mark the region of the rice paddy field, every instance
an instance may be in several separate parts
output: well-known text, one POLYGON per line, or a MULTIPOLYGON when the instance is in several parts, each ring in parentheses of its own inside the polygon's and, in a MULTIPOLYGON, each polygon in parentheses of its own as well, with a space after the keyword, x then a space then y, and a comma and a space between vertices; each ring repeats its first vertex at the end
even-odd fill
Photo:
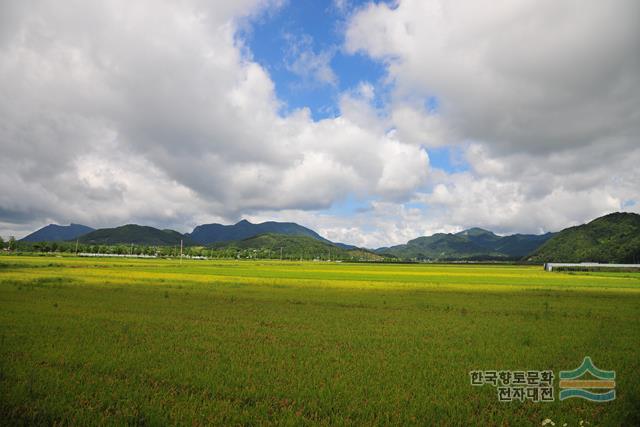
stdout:
POLYGON ((547 273, 539 266, 477 265, 399 265, 293 262, 138 260, 0 256, 0 423, 6 425, 542 425, 568 426, 640 425, 640 273, 547 273), (553 370, 554 402, 498 401, 496 386, 471 386, 470 370, 553 370), (615 370, 615 401, 593 402, 582 399, 558 400, 558 371, 576 369, 587 355, 599 369, 615 370))

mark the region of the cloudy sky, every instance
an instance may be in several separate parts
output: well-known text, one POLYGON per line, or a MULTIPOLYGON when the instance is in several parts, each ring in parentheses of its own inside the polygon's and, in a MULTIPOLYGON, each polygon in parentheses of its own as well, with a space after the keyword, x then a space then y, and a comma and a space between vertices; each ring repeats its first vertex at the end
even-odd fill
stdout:
POLYGON ((0 235, 20 237, 48 223, 80 223, 96 227, 136 223, 189 231, 197 224, 215 222, 232 223, 240 219, 297 221, 333 240, 371 247, 404 242, 420 235, 479 226, 501 233, 554 231, 614 211, 640 211, 640 2, 633 0, 495 0, 489 3, 463 0, 377 2, 300 0, 166 1, 7 0, 0 3, 0 235))

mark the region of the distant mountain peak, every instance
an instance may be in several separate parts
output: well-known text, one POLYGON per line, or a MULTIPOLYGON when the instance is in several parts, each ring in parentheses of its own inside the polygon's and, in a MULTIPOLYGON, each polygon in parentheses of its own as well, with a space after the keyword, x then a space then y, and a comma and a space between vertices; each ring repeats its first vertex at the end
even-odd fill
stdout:
POLYGON ((198 225, 188 236, 196 242, 202 244, 209 244, 219 242, 238 241, 264 234, 272 233, 286 235, 308 236, 317 240, 328 242, 328 241, 312 230, 298 224, 289 222, 277 222, 271 221, 254 224, 244 219, 233 225, 209 224, 198 225))
POLYGON ((135 224, 128 224, 113 228, 106 228, 93 231, 81 237, 80 241, 84 243, 95 244, 128 244, 161 245, 177 245, 182 241, 188 245, 192 243, 189 239, 177 231, 165 229, 161 230, 150 226, 146 226, 135 224))
POLYGON ((375 251, 381 254, 388 254, 405 259, 442 259, 446 260, 457 259, 496 259, 519 258, 528 254, 539 247, 547 240, 551 238, 554 234, 540 235, 525 235, 499 236, 490 231, 478 227, 474 227, 454 234, 436 233, 430 236, 424 236, 416 238, 403 245, 399 245, 389 248, 381 248, 375 251))
POLYGON ((72 223, 67 226, 55 224, 50 224, 30 234, 22 239, 22 241, 33 242, 56 241, 62 241, 75 239, 94 230, 93 228, 79 224, 72 223))
POLYGON ((456 234, 456 235, 463 236, 475 236, 486 235, 495 236, 495 233, 485 229, 477 227, 471 227, 473 228, 466 229, 457 233, 456 234))

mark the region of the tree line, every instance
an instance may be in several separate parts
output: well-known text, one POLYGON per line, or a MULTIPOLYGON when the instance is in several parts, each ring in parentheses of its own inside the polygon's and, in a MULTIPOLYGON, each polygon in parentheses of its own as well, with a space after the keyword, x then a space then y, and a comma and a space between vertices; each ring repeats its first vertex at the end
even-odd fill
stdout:
MULTIPOLYGON (((220 259, 272 259, 295 260, 316 260, 325 261, 329 260, 354 261, 373 261, 364 253, 352 253, 338 249, 330 251, 313 248, 302 249, 298 247, 292 248, 241 248, 232 245, 214 248, 199 246, 185 246, 182 250, 183 257, 196 257, 220 259)), ((89 254, 150 256, 165 257, 180 257, 180 245, 168 246, 132 244, 114 244, 106 245, 75 242, 27 242, 17 241, 13 238, 6 242, 0 238, 0 248, 19 253, 56 254, 89 254)))

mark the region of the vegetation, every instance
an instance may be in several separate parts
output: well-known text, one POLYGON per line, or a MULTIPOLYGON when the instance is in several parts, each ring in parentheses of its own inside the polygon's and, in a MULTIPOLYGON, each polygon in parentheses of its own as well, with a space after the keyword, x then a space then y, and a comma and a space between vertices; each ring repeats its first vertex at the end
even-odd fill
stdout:
MULTIPOLYGON (((70 242, 29 242, 19 241, 16 245, 16 252, 18 255, 41 254, 72 255, 77 253, 81 254, 85 253, 96 254, 119 255, 143 255, 167 257, 177 257, 180 253, 179 243, 172 246, 159 246, 136 244, 96 244, 82 243, 74 241, 70 242)), ((193 256, 201 255, 201 251, 196 248, 185 247, 183 251, 184 255, 193 256)))
POLYGON ((131 224, 113 228, 108 228, 96 230, 84 235, 79 238, 80 242, 87 244, 96 244, 109 245, 127 243, 146 245, 161 245, 165 246, 180 245, 182 240, 185 244, 192 244, 190 240, 181 234, 173 230, 160 230, 152 227, 131 224))
POLYGON ((552 237, 552 233, 541 235, 527 235, 519 234, 501 237, 489 231, 477 227, 454 234, 439 233, 414 239, 405 244, 376 250, 377 253, 388 255, 404 259, 447 261, 456 260, 517 260, 530 253, 552 237))
POLYGON ((0 260, 0 417, 4 424, 33 425, 139 424, 234 425, 284 424, 397 425, 540 425, 547 417, 557 425, 640 425, 640 397, 640 274, 546 273, 541 267, 448 265, 396 265, 261 261, 199 261, 104 259, 2 256, 0 260), (493 386, 471 387, 469 377, 470 370, 560 370, 576 368, 587 354, 601 369, 616 370, 616 401, 598 404, 577 399, 547 403, 519 402, 499 403, 493 386))
MULTIPOLYGON (((233 242, 221 242, 214 244, 210 247, 198 246, 183 246, 182 254, 186 257, 225 259, 264 259, 309 260, 371 261, 384 261, 384 257, 367 250, 340 246, 308 237, 271 234, 267 234, 233 242)), ((180 247, 179 243, 172 245, 120 244, 104 244, 82 243, 83 239, 78 242, 19 242, 17 247, 21 254, 48 254, 53 253, 62 255, 83 254, 126 255, 140 255, 162 257, 180 257, 180 247)), ((145 241, 150 240, 145 237, 145 241)))
POLYGON ((221 242, 238 241, 265 234, 275 234, 299 236, 307 236, 327 243, 331 243, 312 230, 294 223, 286 222, 277 222, 271 221, 258 224, 254 224, 246 220, 243 220, 234 225, 208 224, 197 226, 191 234, 186 235, 199 244, 208 245, 214 243, 221 242))
POLYGON ((264 234, 235 242, 222 242, 211 246, 219 251, 234 251, 236 255, 243 254, 242 258, 283 259, 320 260, 351 260, 382 261, 383 257, 372 252, 360 249, 347 249, 325 241, 321 241, 311 237, 291 235, 269 234, 264 234))
POLYGON ((614 213, 594 220, 587 224, 565 229, 527 258, 528 260, 538 262, 572 262, 633 263, 640 263, 640 215, 632 213, 614 213))

